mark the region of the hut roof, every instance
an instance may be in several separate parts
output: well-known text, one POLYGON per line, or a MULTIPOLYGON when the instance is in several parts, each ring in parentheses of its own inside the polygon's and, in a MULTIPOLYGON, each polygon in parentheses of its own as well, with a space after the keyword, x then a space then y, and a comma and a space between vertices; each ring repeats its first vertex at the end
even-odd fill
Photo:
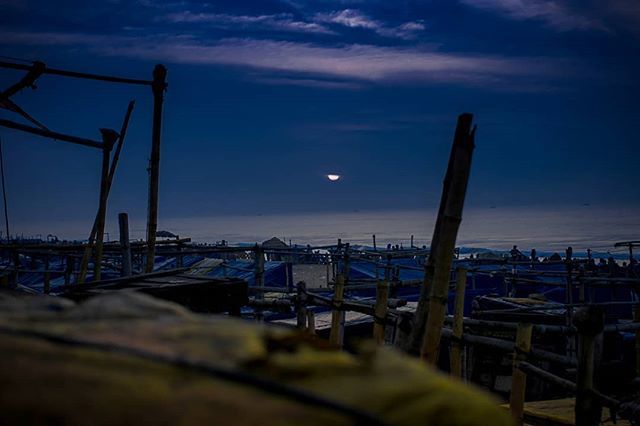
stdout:
POLYGON ((287 244, 278 238, 274 237, 268 240, 267 240, 262 243, 262 246, 266 248, 288 248, 287 244))
POLYGON ((162 238, 178 238, 178 236, 168 231, 161 230, 156 233, 156 236, 162 238))

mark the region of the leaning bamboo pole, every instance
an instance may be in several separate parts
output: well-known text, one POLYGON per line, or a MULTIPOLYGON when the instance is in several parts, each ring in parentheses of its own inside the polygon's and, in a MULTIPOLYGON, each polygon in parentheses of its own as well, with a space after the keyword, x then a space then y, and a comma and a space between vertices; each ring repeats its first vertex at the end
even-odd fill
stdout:
POLYGON ((415 316, 410 342, 410 352, 414 352, 417 343, 420 348, 420 356, 430 363, 435 363, 437 359, 449 288, 450 273, 458 230, 461 222, 474 145, 475 127, 472 129, 473 114, 463 114, 459 116, 448 167, 446 172, 438 217, 434 231, 429 259, 426 264, 424 283, 415 316))
MULTIPOLYGON (((105 196, 108 197, 113 181, 121 152, 124 142, 132 113, 135 105, 135 101, 131 100, 128 105, 119 134, 116 147, 114 153, 113 158, 108 166, 108 174, 106 178, 106 192, 105 196)), ((80 271, 77 282, 82 283, 86 280, 86 276, 88 269, 88 265, 90 257, 100 225, 100 216, 103 211, 99 208, 95 218, 89 238, 87 246, 84 250, 80 267, 80 271)), ((94 281, 97 281, 99 278, 94 277, 94 281)), ((104 166, 104 154, 103 156, 103 168, 104 166)))

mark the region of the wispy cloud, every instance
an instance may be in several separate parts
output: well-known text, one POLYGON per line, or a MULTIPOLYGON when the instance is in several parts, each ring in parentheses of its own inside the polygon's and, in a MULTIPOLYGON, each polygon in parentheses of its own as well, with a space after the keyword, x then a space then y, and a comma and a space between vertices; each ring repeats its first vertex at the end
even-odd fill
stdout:
POLYGON ((242 67, 288 76, 295 75, 298 81, 293 83, 303 84, 306 78, 315 81, 312 85, 332 83, 316 83, 321 80, 334 80, 350 82, 391 82, 442 83, 501 88, 514 85, 518 80, 534 81, 551 80, 558 76, 557 61, 546 58, 509 58, 497 56, 466 55, 413 48, 388 47, 354 44, 328 47, 307 43, 249 39, 224 39, 209 44, 189 36, 117 37, 97 35, 54 33, 6 33, 0 33, 0 38, 4 43, 51 45, 83 47, 101 55, 125 57, 180 63, 242 67))
POLYGON ((420 32, 425 30, 425 25, 420 21, 408 22, 396 27, 388 26, 382 22, 371 18, 365 14, 357 10, 351 9, 344 9, 344 10, 320 13, 317 13, 314 17, 315 22, 335 24, 351 28, 356 28, 367 29, 373 31, 381 36, 405 39, 414 39, 420 32))
POLYGON ((585 16, 576 11, 567 3, 560 0, 460 0, 461 3, 478 8, 495 11, 515 20, 539 20, 544 22, 550 27, 559 31, 584 30, 607 30, 607 28, 601 20, 585 16))
POLYGON ((311 33, 317 33, 332 34, 333 32, 324 26, 318 23, 299 20, 294 19, 293 14, 285 13, 266 15, 238 15, 206 13, 196 13, 189 11, 183 11, 181 12, 171 13, 164 17, 167 21, 174 23, 203 23, 222 28, 246 28, 267 29, 281 31, 311 33))

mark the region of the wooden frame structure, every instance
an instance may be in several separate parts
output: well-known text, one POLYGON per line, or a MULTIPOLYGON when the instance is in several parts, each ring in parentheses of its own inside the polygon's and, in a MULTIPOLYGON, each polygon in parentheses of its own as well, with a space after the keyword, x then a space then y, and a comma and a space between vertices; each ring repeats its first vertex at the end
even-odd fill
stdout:
MULTIPOLYGON (((158 208, 159 169, 164 93, 167 88, 167 69, 159 64, 155 66, 151 80, 136 79, 50 68, 41 62, 35 62, 31 65, 0 61, 0 68, 22 71, 27 71, 26 75, 17 83, 5 91, 0 93, 0 103, 9 101, 11 96, 26 87, 32 87, 37 79, 44 74, 121 84, 147 86, 152 89, 153 103, 152 132, 150 163, 148 168, 149 176, 147 230, 147 247, 145 271, 152 271, 155 257, 158 208)), ((0 126, 52 139, 99 149, 103 151, 102 162, 99 208, 89 238, 89 242, 83 258, 79 281, 83 282, 86 276, 90 254, 94 250, 94 280, 100 280, 103 239, 108 195, 131 113, 134 105, 132 101, 129 105, 120 133, 107 129, 100 129, 102 136, 102 142, 80 137, 54 132, 32 119, 11 102, 11 110, 20 113, 38 126, 29 126, 0 118, 0 126), (110 158, 111 151, 116 142, 118 144, 112 160, 110 158)))

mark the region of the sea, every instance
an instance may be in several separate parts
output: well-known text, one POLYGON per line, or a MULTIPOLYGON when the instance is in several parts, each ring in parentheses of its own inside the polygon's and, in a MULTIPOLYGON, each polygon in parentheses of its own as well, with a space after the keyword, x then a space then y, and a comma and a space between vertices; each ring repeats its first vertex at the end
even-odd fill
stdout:
MULTIPOLYGON (((428 210, 361 211, 333 213, 302 213, 197 217, 168 219, 161 222, 161 227, 181 236, 190 237, 197 242, 214 242, 225 240, 231 243, 245 243, 260 242, 276 236, 291 245, 324 245, 335 244, 338 239, 352 244, 373 245, 373 234, 378 247, 385 247, 389 244, 410 247, 412 234, 415 246, 430 245, 438 209, 428 210)), ((575 208, 496 208, 468 209, 464 213, 457 241, 457 246, 496 250, 510 250, 515 244, 524 251, 534 248, 539 252, 560 252, 571 246, 577 252, 591 249, 597 252, 617 252, 621 250, 613 247, 616 242, 635 240, 640 240, 640 208, 592 208, 588 205, 575 208)), ((144 233, 144 226, 136 231, 144 233)))
MULTIPOLYGON (((196 243, 215 243, 224 240, 231 244, 254 244, 276 236, 288 244, 317 246, 335 244, 338 239, 353 244, 372 246, 374 234, 378 248, 389 244, 410 247, 412 235, 415 246, 429 246, 437 214, 435 209, 370 211, 285 213, 271 214, 207 215, 174 218, 159 216, 159 230, 166 230, 183 237, 189 237, 196 243)), ((614 248, 615 242, 640 240, 640 207, 608 207, 578 206, 551 208, 547 207, 467 208, 464 213, 456 244, 461 247, 502 251, 510 250, 515 244, 524 252, 534 248, 539 252, 563 252, 570 245, 576 253, 590 249, 599 253, 624 253, 626 249, 614 248)), ((71 222, 59 221, 44 225, 22 224, 24 234, 54 234, 61 239, 86 239, 91 222, 75 221, 71 222)), ((145 235, 145 223, 143 218, 130 218, 130 231, 132 239, 142 239, 145 235)), ((118 240, 117 220, 109 220, 107 239, 118 240)))

